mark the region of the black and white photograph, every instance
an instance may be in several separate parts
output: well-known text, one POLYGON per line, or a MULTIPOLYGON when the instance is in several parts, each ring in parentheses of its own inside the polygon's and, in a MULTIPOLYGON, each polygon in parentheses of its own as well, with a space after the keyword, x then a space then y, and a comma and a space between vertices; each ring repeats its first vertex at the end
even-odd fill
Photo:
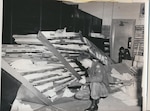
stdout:
POLYGON ((150 30, 149 7, 149 0, 0 0, 1 5, 0 14, 1 12, 0 22, 1 48, 1 111, 150 111, 150 95, 149 56, 149 34, 150 30))

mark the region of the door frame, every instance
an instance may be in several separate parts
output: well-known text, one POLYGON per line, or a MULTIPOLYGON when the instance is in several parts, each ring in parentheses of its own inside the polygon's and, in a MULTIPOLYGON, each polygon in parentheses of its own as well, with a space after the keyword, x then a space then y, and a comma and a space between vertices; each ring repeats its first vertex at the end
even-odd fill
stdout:
POLYGON ((135 27, 136 19, 112 19, 111 25, 111 29, 110 36, 111 34, 110 44, 110 48, 111 46, 110 51, 110 56, 112 59, 113 50, 114 46, 115 32, 115 26, 114 22, 117 21, 123 21, 132 20, 133 22, 133 26, 134 24, 132 31, 133 29, 133 35, 132 33, 133 36, 131 42, 132 40, 131 49, 131 58, 133 55, 133 48, 134 42, 134 38, 135 34, 134 36, 135 32, 135 27))

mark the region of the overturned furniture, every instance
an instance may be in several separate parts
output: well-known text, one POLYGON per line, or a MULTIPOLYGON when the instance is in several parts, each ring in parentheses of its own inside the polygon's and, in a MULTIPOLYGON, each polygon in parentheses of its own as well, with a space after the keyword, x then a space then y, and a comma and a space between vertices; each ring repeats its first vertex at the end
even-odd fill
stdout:
POLYGON ((75 62, 76 57, 80 56, 80 53, 87 52, 107 64, 112 62, 109 57, 105 55, 94 46, 95 49, 91 48, 93 46, 87 39, 82 37, 81 33, 68 32, 46 31, 42 31, 37 34, 21 35, 13 35, 14 39, 17 44, 10 45, 6 44, 2 44, 2 68, 16 79, 22 83, 22 87, 19 89, 17 98, 22 100, 29 101, 41 104, 51 105, 57 100, 62 97, 64 93, 66 88, 71 84, 77 81, 85 72, 81 70, 75 62))

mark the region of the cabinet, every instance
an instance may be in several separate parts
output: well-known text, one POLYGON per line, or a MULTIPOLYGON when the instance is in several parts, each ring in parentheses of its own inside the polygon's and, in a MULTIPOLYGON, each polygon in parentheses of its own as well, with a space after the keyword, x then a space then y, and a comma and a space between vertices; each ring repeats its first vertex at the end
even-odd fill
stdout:
POLYGON ((80 30, 82 32, 83 36, 88 37, 90 32, 101 33, 102 27, 102 19, 96 17, 83 11, 79 9, 78 10, 78 17, 76 18, 78 22, 77 21, 78 26, 76 28, 80 30))
POLYGON ((109 39, 103 39, 103 50, 106 55, 110 56, 110 44, 109 39))
POLYGON ((110 44, 109 39, 102 38, 98 38, 91 37, 87 38, 94 44, 108 56, 110 56, 110 44))
POLYGON ((12 0, 11 5, 11 14, 10 12, 11 18, 11 27, 10 27, 12 31, 11 33, 14 34, 20 34, 33 33, 37 33, 40 29, 40 0, 12 0))
POLYGON ((4 2, 4 12, 3 37, 3 43, 11 43, 13 42, 12 35, 17 34, 37 34, 39 30, 46 31, 52 30, 54 31, 58 29, 62 29, 66 27, 68 32, 69 31, 73 32, 77 32, 81 31, 83 36, 87 37, 88 36, 90 32, 96 32, 100 33, 101 31, 102 19, 98 18, 87 13, 79 9, 78 10, 78 5, 70 5, 66 4, 61 1, 51 0, 7 0, 5 1, 4 2))

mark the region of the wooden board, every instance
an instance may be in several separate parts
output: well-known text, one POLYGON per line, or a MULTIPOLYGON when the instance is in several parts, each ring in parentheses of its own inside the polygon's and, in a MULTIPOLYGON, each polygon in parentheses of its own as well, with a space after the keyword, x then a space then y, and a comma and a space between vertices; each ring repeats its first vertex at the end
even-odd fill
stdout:
POLYGON ((72 71, 72 73, 77 79, 81 79, 80 75, 73 69, 70 65, 63 57, 57 50, 46 38, 40 31, 38 34, 38 38, 43 44, 45 46, 52 52, 53 52, 55 56, 59 58, 59 59, 67 68, 71 73, 72 71))

